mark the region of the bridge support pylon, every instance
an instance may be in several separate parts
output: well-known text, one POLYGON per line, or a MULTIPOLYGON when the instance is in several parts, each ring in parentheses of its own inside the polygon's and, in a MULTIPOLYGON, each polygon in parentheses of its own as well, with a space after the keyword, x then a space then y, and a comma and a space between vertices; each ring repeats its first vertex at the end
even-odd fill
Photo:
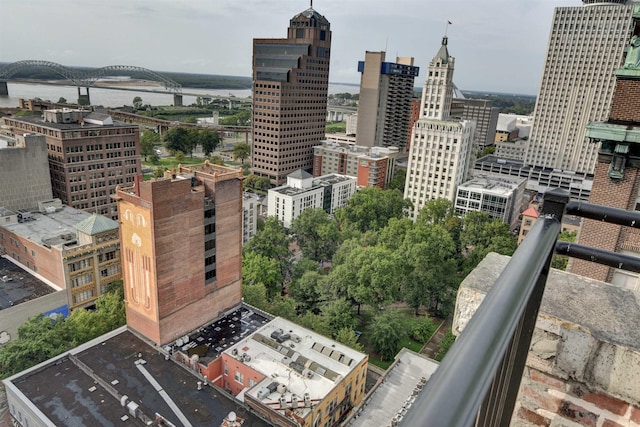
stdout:
POLYGON ((8 94, 8 90, 7 81, 3 80, 0 80, 0 96, 7 96, 8 94))
POLYGON ((183 98, 181 94, 175 94, 173 95, 174 101, 174 106, 182 106, 183 104, 183 98))
POLYGON ((87 86, 86 91, 86 95, 81 93, 81 87, 77 87, 78 93, 78 105, 91 105, 90 100, 89 89, 87 86))

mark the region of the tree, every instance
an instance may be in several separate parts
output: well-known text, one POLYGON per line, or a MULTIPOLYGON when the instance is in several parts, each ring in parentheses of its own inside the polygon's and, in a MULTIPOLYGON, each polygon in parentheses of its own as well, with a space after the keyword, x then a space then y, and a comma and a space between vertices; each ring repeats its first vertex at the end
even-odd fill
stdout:
POLYGON ((374 347, 375 351, 379 353, 381 360, 392 360, 400 349, 402 340, 406 337, 406 332, 400 314, 397 310, 387 310, 374 317, 367 330, 368 334, 368 342, 374 347))
POLYGON ((152 131, 144 131, 140 137, 140 147, 141 153, 144 157, 145 161, 147 161, 148 156, 154 154, 155 150, 155 144, 160 141, 160 136, 156 133, 152 131))
POLYGON ((67 101, 64 97, 60 97, 58 101, 57 102, 57 103, 62 104, 66 104, 67 102, 67 101))
POLYGON ((418 214, 417 222, 423 224, 435 224, 440 225, 445 223, 447 219, 453 216, 455 212, 452 202, 447 199, 441 198, 428 200, 418 214))
POLYGON ((207 129, 204 129, 197 131, 198 138, 198 143, 202 148, 205 155, 208 156, 218 147, 222 139, 217 131, 211 131, 207 129))
POLYGON ((332 332, 330 327, 325 317, 319 314, 315 314, 309 311, 307 311, 301 316, 297 318, 297 323, 306 328, 314 331, 322 335, 327 336, 331 336, 332 332))
POLYGON ((335 215, 339 222, 342 228, 353 228, 359 231, 364 232, 368 230, 377 230, 385 227, 390 218, 402 218, 406 217, 406 209, 410 208, 413 204, 408 200, 403 198, 403 194, 398 190, 382 190, 376 187, 369 187, 356 192, 349 200, 345 206, 336 210, 335 215))
POLYGON ((387 189, 396 189, 402 192, 404 192, 405 183, 406 179, 406 170, 404 169, 398 169, 396 172, 395 176, 390 180, 387 186, 387 189))
POLYGON ((183 153, 189 152, 190 150, 189 133, 187 129, 180 127, 173 127, 166 131, 164 135, 165 147, 173 153, 180 151, 183 153))
POLYGON ((350 303, 344 299, 335 299, 324 304, 321 309, 322 314, 333 334, 343 328, 352 329, 356 326, 356 321, 352 307, 350 303))
POLYGON ((267 293, 266 287, 261 283, 253 284, 251 285, 243 282, 242 287, 242 295, 243 299, 246 303, 258 308, 266 311, 268 310, 267 293))
POLYGON ((301 311, 310 311, 315 313, 319 312, 319 305, 326 300, 326 286, 327 276, 321 274, 317 271, 307 271, 298 279, 293 281, 289 286, 289 295, 296 300, 301 311))
POLYGON ((279 293, 283 280, 283 276, 279 268, 277 261, 253 251, 247 251, 243 253, 242 268, 242 279, 244 284, 251 285, 260 284, 264 285, 267 293, 267 298, 270 300, 279 293))
POLYGON ((494 220, 487 214, 483 212, 468 212, 463 219, 463 225, 460 237, 461 252, 466 254, 463 265, 462 273, 466 275, 490 252, 495 252, 504 255, 512 255, 517 246, 516 237, 510 232, 509 225, 499 220, 494 220))
POLYGON ((271 216, 265 221, 264 228, 253 236, 249 242, 244 247, 243 252, 255 252, 267 258, 275 260, 278 264, 282 276, 286 282, 290 277, 292 265, 291 257, 291 253, 289 249, 290 240, 283 225, 275 216, 271 216))
POLYGON ((243 165, 244 163, 245 158, 249 157, 251 152, 251 148, 247 143, 239 142, 233 147, 232 151, 234 159, 236 159, 240 158, 242 163, 243 165))
POLYGON ((330 260, 337 249, 339 245, 339 232, 337 224, 324 210, 320 208, 314 209, 306 209, 297 217, 293 220, 290 229, 293 234, 304 256, 316 261, 330 260))
POLYGON ((182 163, 183 162, 185 158, 185 154, 181 151, 177 151, 175 154, 175 159, 178 163, 182 163))
POLYGON ((134 107, 137 109, 141 108, 143 104, 141 97, 137 96, 135 96, 132 102, 134 107))
POLYGON ((164 176, 164 171, 165 171, 164 167, 160 166, 156 168, 155 168, 152 175, 153 178, 163 178, 164 176))
POLYGON ((345 328, 341 328, 343 329, 338 330, 334 337, 336 341, 346 345, 358 351, 363 351, 363 346, 358 341, 358 336, 353 329, 345 328))

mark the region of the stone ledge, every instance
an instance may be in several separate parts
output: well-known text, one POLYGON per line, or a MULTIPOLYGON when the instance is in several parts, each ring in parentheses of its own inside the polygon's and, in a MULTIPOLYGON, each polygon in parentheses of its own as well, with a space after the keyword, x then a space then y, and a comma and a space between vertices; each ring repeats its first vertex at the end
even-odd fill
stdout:
MULTIPOLYGON (((548 279, 528 358, 527 365, 560 379, 577 381, 583 383, 593 390, 601 391, 629 402, 640 402, 640 293, 620 288, 609 284, 562 271, 552 270, 548 279)), ((453 334, 460 334, 488 291, 511 258, 491 252, 465 279, 459 287, 453 325, 453 334)))

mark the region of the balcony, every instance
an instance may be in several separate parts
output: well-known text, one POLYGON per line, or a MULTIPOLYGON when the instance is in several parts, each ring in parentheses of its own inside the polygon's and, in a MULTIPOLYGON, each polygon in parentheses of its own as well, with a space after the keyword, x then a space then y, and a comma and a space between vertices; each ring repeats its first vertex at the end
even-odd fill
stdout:
POLYGON ((581 202, 570 202, 567 192, 556 189, 546 193, 543 214, 510 260, 504 256, 502 262, 487 259, 498 254, 490 254, 480 267, 478 275, 464 280, 474 283, 466 290, 464 281, 458 296, 458 307, 454 324, 462 332, 432 377, 398 425, 405 426, 511 426, 514 408, 518 408, 516 425, 549 425, 557 417, 582 425, 640 425, 640 333, 637 326, 640 319, 640 295, 636 292, 568 273, 552 270, 549 291, 545 293, 550 271, 551 258, 554 252, 640 273, 640 259, 634 257, 556 241, 564 213, 640 229, 640 214, 581 202), (567 317, 547 315, 548 310, 579 312, 577 320, 559 320, 567 317), (532 412, 525 401, 533 401, 537 406, 532 412), (545 299, 544 310, 538 318, 544 293, 545 299), (535 330, 536 344, 530 349, 535 330), (521 390, 523 374, 527 381, 521 390))

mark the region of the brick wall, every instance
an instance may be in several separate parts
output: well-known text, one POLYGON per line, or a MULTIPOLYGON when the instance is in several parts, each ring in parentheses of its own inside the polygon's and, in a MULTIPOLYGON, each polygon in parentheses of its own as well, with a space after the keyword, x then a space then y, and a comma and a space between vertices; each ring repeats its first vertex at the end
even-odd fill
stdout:
POLYGON ((634 405, 604 393, 591 391, 583 384, 573 381, 566 381, 532 368, 526 368, 524 374, 512 425, 525 426, 571 426, 576 425, 598 427, 609 427, 636 426, 640 425, 640 405, 634 405))
POLYGON ((640 80, 634 79, 626 79, 618 77, 611 108, 609 120, 612 121, 623 121, 640 122, 640 80))
MULTIPOLYGON (((595 171, 594 182, 590 196, 589 201, 591 203, 627 210, 634 209, 639 188, 639 170, 635 168, 625 168, 624 177, 619 181, 613 181, 608 176, 609 163, 597 162, 595 171)), ((630 228, 594 220, 584 219, 577 243, 610 251, 619 251, 621 242, 627 240, 630 232, 630 228)), ((583 260, 573 259, 570 268, 570 272, 602 281, 610 280, 611 271, 609 267, 583 260)))

